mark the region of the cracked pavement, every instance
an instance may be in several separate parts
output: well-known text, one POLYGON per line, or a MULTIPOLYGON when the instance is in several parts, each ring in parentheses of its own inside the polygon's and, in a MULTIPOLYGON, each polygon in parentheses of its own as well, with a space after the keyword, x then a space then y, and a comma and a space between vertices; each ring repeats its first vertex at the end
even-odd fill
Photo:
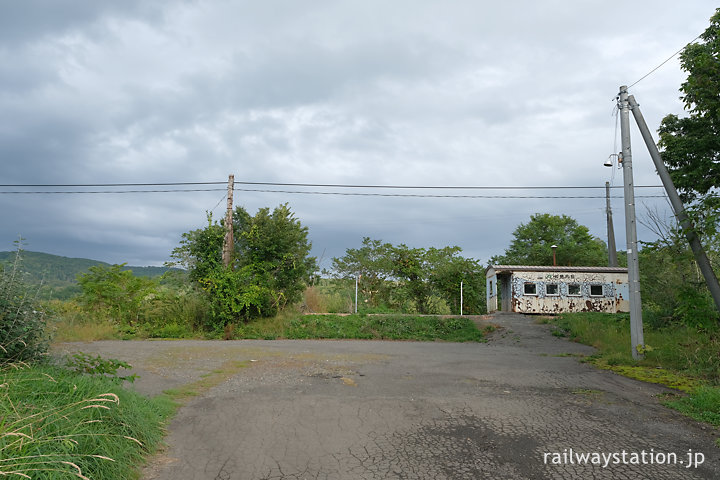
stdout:
POLYGON ((551 336, 548 326, 536 324, 533 317, 501 313, 486 321, 503 326, 485 343, 350 341, 113 341, 59 345, 60 350, 80 350, 130 362, 141 377, 133 386, 147 395, 192 382, 219 371, 228 361, 244 363, 230 377, 187 402, 170 423, 164 451, 154 457, 142 472, 147 480, 321 479, 703 479, 720 478, 720 451, 714 444, 717 432, 662 406, 659 397, 671 390, 599 370, 579 362, 577 356, 591 354, 594 349, 551 336), (573 453, 646 454, 653 463, 609 461, 607 465, 551 461, 569 455, 573 453), (698 458, 704 455, 704 463, 688 467, 688 458, 698 458), (671 453, 676 454, 678 463, 659 462, 671 453))

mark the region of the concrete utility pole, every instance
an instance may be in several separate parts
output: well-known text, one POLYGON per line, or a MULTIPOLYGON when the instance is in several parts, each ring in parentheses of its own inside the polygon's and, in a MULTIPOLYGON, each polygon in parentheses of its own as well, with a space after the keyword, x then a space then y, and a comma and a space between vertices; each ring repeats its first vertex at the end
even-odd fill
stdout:
POLYGON ((613 225, 612 212, 610 200, 610 186, 609 182, 605 182, 606 192, 606 215, 607 219, 608 255, 609 267, 617 267, 618 265, 617 251, 616 247, 614 229, 613 225))
POLYGON ((228 179, 227 196, 227 208, 225 220, 225 230, 226 230, 223 244, 222 257, 223 264, 225 268, 231 267, 232 257, 234 247, 233 224, 233 219, 232 215, 233 203, 234 179, 234 175, 230 174, 228 179))
POLYGON ((709 260, 688 216, 667 169, 662 160, 658 150, 634 96, 630 95, 628 99, 629 104, 655 166, 657 172, 661 179, 671 203, 675 216, 680 224, 693 252, 696 261, 704 277, 715 303, 716 307, 720 312, 720 285, 709 260))
POLYGON ((637 232, 635 212, 635 204, 629 122, 629 107, 627 86, 621 86, 618 99, 618 106, 620 114, 620 119, 622 147, 622 161, 624 184, 624 194, 628 267, 630 312, 632 355, 634 359, 639 359, 645 356, 638 351, 638 347, 644 347, 642 315, 639 275, 639 262, 637 244, 637 232))

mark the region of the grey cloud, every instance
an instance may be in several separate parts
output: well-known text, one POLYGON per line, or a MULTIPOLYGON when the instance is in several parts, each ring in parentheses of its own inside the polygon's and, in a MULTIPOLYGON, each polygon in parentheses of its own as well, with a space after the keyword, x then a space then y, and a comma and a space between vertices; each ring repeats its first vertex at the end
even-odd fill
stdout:
MULTIPOLYGON (((43 11, 38 2, 15 2, 0 19, 0 158, 7 183, 217 181, 234 172, 238 180, 327 183, 494 185, 602 184, 611 173, 601 165, 613 147, 612 97, 626 76, 639 77, 704 27, 715 6, 666 2, 531 2, 493 5, 481 2, 297 2, 288 0, 272 2, 54 2, 43 11), (645 14, 633 37, 617 27, 620 7, 628 20, 645 14)), ((416 246, 460 245, 466 254, 482 260, 502 252, 515 226, 537 211, 571 214, 603 236, 602 200, 431 199, 335 197, 237 191, 236 201, 251 210, 288 201, 303 223, 308 224, 316 255, 337 256, 366 236, 416 246)), ((1 196, 0 221, 5 226, 0 240, 10 248, 16 233, 27 235, 32 249, 134 263, 162 263, 183 232, 204 225, 204 213, 223 199, 221 192, 87 196, 1 196)), ((648 122, 655 126, 663 115, 680 109, 676 92, 683 75, 659 72, 636 88, 648 122)), ((636 136, 636 183, 654 183, 655 174, 636 136)), ((622 225, 615 225, 621 246, 622 225)))
POLYGON ((163 1, 125 0, 119 2, 112 0, 94 0, 90 1, 80 0, 23 0, 6 2, 0 10, 0 45, 7 47, 36 41, 54 36, 61 35, 71 30, 84 28, 102 18, 113 16, 131 17, 139 16, 147 20, 156 21, 162 17, 163 8, 172 3, 163 1))

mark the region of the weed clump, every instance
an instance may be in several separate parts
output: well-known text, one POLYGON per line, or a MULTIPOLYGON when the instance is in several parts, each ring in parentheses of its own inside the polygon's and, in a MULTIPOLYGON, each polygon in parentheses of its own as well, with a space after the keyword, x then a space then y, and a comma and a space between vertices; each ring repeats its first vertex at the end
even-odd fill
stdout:
POLYGON ((44 357, 49 347, 49 339, 46 333, 46 313, 32 293, 22 280, 22 274, 20 268, 22 250, 18 249, 13 263, 0 271, 0 365, 8 364, 14 362, 22 362, 37 361, 44 357))
POLYGON ((12 478, 52 479, 59 478, 91 478, 113 480, 137 478, 136 467, 141 465, 145 456, 153 451, 162 439, 164 422, 175 409, 170 401, 162 398, 148 399, 125 389, 112 379, 99 376, 81 375, 66 369, 44 365, 17 365, 0 367, 0 475, 12 478))

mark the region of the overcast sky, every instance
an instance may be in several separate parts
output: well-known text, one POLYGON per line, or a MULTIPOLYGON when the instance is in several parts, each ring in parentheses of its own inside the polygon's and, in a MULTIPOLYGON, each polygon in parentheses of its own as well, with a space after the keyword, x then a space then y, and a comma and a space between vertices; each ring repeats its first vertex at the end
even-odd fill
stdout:
MULTIPOLYGON (((293 0, 277 1, 23 0, 0 4, 0 154, 3 184, 70 184, 224 182, 231 172, 239 182, 436 186, 603 186, 606 180, 622 186, 622 172, 602 165, 620 146, 613 101, 620 85, 631 85, 707 28, 717 2, 664 0, 620 1, 387 1, 293 0)), ((323 267, 367 236, 414 247, 461 246, 465 255, 485 262, 508 247, 514 229, 534 213, 569 214, 605 240, 604 199, 527 199, 354 196, 253 192, 248 190, 438 195, 603 196, 604 190, 399 190, 238 186, 234 201, 251 212, 287 202, 305 226, 323 267)), ((0 250, 13 250, 13 241, 22 234, 28 250, 135 265, 162 265, 185 232, 206 225, 206 210, 221 218, 225 207, 223 185, 149 188, 154 189, 218 189, 210 192, 79 194, 0 194, 0 250)), ((676 58, 631 88, 653 133, 667 113, 683 113, 678 89, 685 77, 676 58)), ((632 124, 635 185, 660 185, 641 138, 632 124)), ((126 191, 138 188, 38 188, 0 187, 0 191, 126 191)), ((623 202, 613 201, 618 249, 625 248, 623 202)), ((668 210, 662 199, 638 199, 638 216, 648 207, 668 210)), ((653 240, 652 233, 640 226, 639 240, 653 240)), ((659 195, 660 189, 638 189, 636 195, 659 195)))

